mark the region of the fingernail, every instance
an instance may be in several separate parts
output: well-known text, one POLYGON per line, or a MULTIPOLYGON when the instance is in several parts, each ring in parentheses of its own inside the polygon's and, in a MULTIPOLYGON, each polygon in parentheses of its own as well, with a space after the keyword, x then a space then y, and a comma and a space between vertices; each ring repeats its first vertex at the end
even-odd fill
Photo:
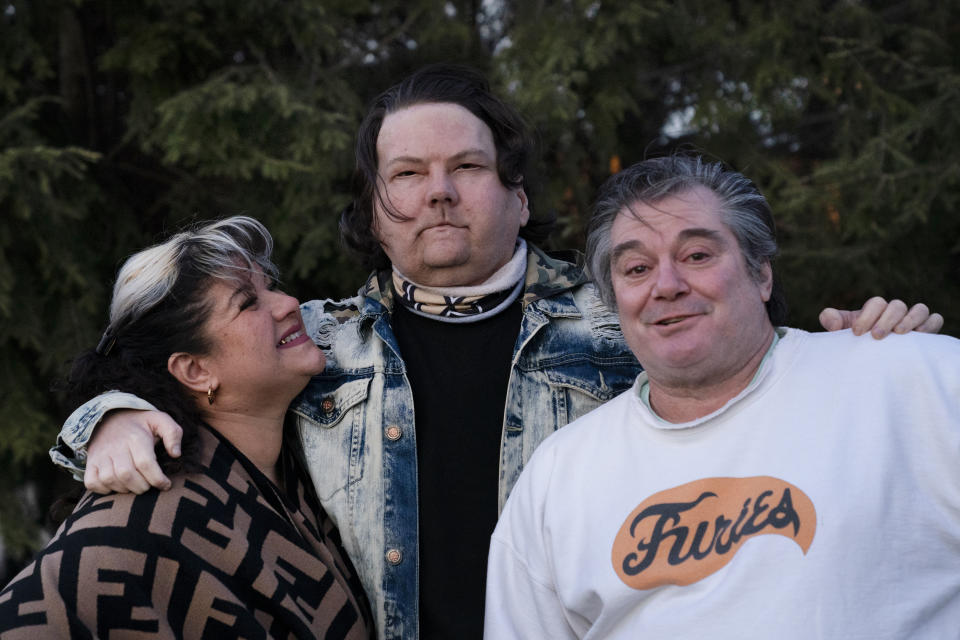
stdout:
POLYGON ((172 447, 172 455, 175 457, 180 456, 181 452, 181 450, 180 446, 176 445, 172 447))

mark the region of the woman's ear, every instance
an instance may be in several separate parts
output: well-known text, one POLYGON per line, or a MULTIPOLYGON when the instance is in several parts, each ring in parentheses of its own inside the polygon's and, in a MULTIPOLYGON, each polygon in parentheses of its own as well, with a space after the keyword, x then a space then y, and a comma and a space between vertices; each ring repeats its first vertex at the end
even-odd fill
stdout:
POLYGON ((182 384, 194 392, 205 393, 210 389, 218 389, 219 383, 216 377, 207 367, 202 358, 183 352, 177 352, 170 355, 168 359, 168 371, 182 384))

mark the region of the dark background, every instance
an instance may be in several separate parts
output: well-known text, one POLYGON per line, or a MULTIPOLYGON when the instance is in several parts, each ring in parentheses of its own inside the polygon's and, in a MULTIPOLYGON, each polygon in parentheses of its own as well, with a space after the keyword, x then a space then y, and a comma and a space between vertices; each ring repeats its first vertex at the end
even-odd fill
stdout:
POLYGON ((44 512, 54 496, 70 483, 45 455, 70 407, 50 387, 74 353, 95 344, 105 325, 112 279, 123 258, 189 221, 245 213, 261 219, 275 234, 286 289, 303 299, 352 295, 366 276, 342 252, 336 240, 336 215, 347 202, 354 133, 368 100, 414 68, 432 61, 466 62, 485 70, 499 92, 519 107, 539 134, 542 182, 534 207, 556 211, 560 222, 552 248, 579 248, 595 188, 618 167, 683 145, 729 163, 757 181, 775 208, 782 244, 781 271, 792 308, 790 325, 813 329, 821 306, 857 307, 871 294, 925 302, 948 318, 944 333, 960 336, 960 157, 960 8, 957 1, 859 2, 616 1, 216 0, 0 0, 0 531, 11 563, 0 569, 0 584, 44 541, 44 512))

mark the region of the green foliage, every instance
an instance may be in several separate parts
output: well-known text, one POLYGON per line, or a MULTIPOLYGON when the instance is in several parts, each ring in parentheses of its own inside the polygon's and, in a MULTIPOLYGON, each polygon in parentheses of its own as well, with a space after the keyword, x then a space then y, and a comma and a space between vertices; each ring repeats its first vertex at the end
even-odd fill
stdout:
POLYGON ((17 499, 12 499, 12 491, 23 480, 24 470, 41 458, 58 429, 49 412, 57 406, 48 392, 52 380, 70 354, 78 350, 88 331, 88 318, 100 316, 105 302, 104 290, 108 281, 91 276, 99 257, 96 251, 77 243, 77 230, 84 226, 98 193, 84 181, 89 165, 99 159, 98 153, 72 146, 57 147, 41 144, 34 132, 40 106, 54 100, 41 98, 29 101, 0 118, 0 268, 0 400, 0 460, 7 461, 0 476, 0 497, 6 506, 0 517, 0 530, 12 551, 24 552, 23 541, 37 538, 17 499))
POLYGON ((366 276, 337 245, 337 215, 349 201, 354 135, 365 105, 375 94, 421 64, 441 60, 471 63, 488 73, 494 85, 523 111, 540 136, 543 185, 535 205, 558 212, 555 246, 579 247, 596 187, 620 166, 684 145, 728 162, 756 180, 775 207, 782 238, 781 270, 793 308, 793 324, 811 328, 822 305, 856 307, 871 294, 925 301, 948 317, 947 333, 960 335, 960 218, 958 208, 960 100, 960 6, 926 0, 864 3, 772 2, 550 0, 489 2, 458 0, 148 0, 120 3, 103 0, 0 0, 0 505, 0 534, 18 554, 39 538, 17 488, 30 477, 48 497, 51 469, 45 454, 69 408, 51 386, 73 354, 94 344, 105 323, 111 281, 123 257, 188 221, 238 213, 254 214, 274 232, 286 287, 301 298, 352 295, 366 276))
POLYGON ((560 212, 562 240, 578 245, 596 188, 616 167, 684 145, 728 162, 756 180, 772 203, 781 231, 782 256, 779 265, 793 307, 792 324, 814 329, 817 310, 826 304, 857 308, 869 294, 925 301, 948 317, 947 332, 957 335, 960 286, 960 217, 955 214, 960 113, 955 109, 958 74, 958 47, 954 36, 960 17, 957 4, 919 1, 888 3, 828 3, 800 0, 792 3, 744 2, 561 2, 517 3, 507 22, 511 44, 494 58, 496 75, 535 122, 545 141, 549 204, 560 212))

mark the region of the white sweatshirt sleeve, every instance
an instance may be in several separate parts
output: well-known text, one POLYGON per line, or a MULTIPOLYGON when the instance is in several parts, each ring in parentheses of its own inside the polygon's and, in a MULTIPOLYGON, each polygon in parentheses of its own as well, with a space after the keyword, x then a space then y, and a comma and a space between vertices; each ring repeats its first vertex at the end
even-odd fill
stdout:
POLYGON ((544 499, 552 465, 551 455, 534 455, 512 491, 492 537, 488 561, 484 634, 485 640, 525 640, 540 639, 560 640, 578 637, 568 622, 565 609, 555 588, 550 553, 543 532, 544 499))

